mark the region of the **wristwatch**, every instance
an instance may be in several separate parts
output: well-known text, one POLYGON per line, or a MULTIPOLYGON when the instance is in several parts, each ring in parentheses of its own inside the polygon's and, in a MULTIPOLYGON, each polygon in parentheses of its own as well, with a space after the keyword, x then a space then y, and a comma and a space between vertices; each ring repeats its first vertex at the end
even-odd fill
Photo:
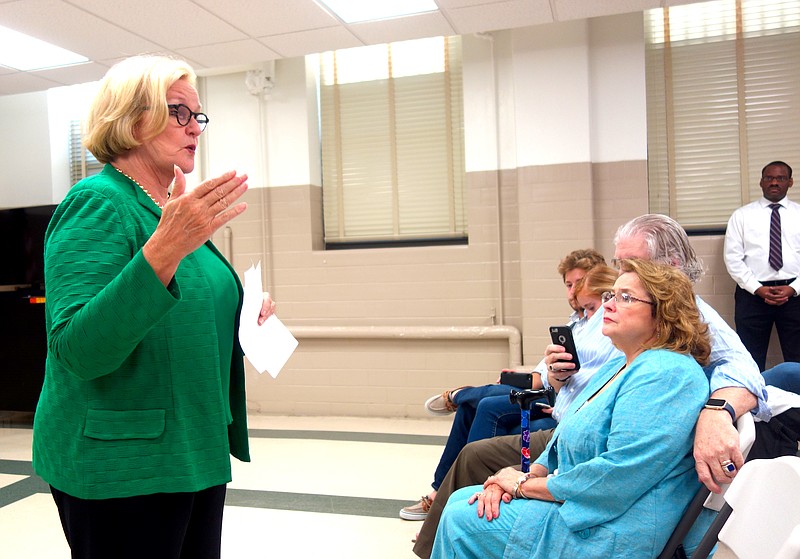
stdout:
POLYGON ((703 407, 706 409, 719 410, 723 410, 727 411, 730 415, 733 423, 737 422, 736 421, 736 414, 734 408, 726 400, 722 399, 714 398, 710 398, 703 407))

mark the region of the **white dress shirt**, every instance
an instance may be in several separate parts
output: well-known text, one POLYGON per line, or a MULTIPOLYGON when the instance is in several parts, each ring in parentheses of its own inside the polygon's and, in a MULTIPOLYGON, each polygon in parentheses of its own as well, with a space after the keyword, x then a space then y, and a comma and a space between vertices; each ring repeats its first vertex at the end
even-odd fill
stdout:
POLYGON ((741 288, 753 294, 761 285, 760 281, 768 281, 798 278, 789 285, 800 294, 800 205, 785 197, 780 201, 781 231, 783 266, 778 272, 770 267, 769 261, 771 202, 763 197, 758 200, 741 207, 734 212, 728 222, 725 239, 724 256, 728 273, 741 288))

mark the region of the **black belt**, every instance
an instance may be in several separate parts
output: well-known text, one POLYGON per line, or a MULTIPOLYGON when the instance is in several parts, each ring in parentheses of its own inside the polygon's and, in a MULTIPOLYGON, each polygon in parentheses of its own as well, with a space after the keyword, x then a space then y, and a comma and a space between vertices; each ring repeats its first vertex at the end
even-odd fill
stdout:
POLYGON ((761 285, 766 286, 787 286, 794 282, 797 278, 792 278, 790 279, 778 280, 764 281, 760 281, 761 285))

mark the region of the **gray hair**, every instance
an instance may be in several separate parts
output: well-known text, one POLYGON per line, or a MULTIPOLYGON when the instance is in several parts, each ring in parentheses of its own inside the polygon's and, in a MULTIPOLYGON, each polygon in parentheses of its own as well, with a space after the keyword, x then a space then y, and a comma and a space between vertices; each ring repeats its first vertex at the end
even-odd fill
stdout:
POLYGON ((643 238, 646 243, 651 261, 667 264, 679 268, 693 284, 703 275, 704 271, 703 263, 690 244, 688 236, 683 228, 673 219, 663 214, 645 214, 634 219, 623 225, 617 230, 614 240, 615 245, 621 240, 629 240, 643 238))

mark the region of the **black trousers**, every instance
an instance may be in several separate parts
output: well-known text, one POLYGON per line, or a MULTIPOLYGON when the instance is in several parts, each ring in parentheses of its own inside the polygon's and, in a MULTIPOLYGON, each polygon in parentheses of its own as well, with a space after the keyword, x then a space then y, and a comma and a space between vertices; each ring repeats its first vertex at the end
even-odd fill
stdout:
POLYGON ((790 298, 788 302, 780 306, 768 305, 760 297, 753 295, 737 286, 735 292, 735 324, 737 333, 759 367, 762 372, 765 368, 766 360, 773 324, 775 325, 779 338, 784 361, 800 361, 800 297, 790 298))
POLYGON ((57 506, 63 529, 74 559, 219 559, 221 548, 221 532, 226 486, 220 485, 194 493, 167 493, 100 500, 85 500, 68 495, 51 486, 51 492, 57 506))

